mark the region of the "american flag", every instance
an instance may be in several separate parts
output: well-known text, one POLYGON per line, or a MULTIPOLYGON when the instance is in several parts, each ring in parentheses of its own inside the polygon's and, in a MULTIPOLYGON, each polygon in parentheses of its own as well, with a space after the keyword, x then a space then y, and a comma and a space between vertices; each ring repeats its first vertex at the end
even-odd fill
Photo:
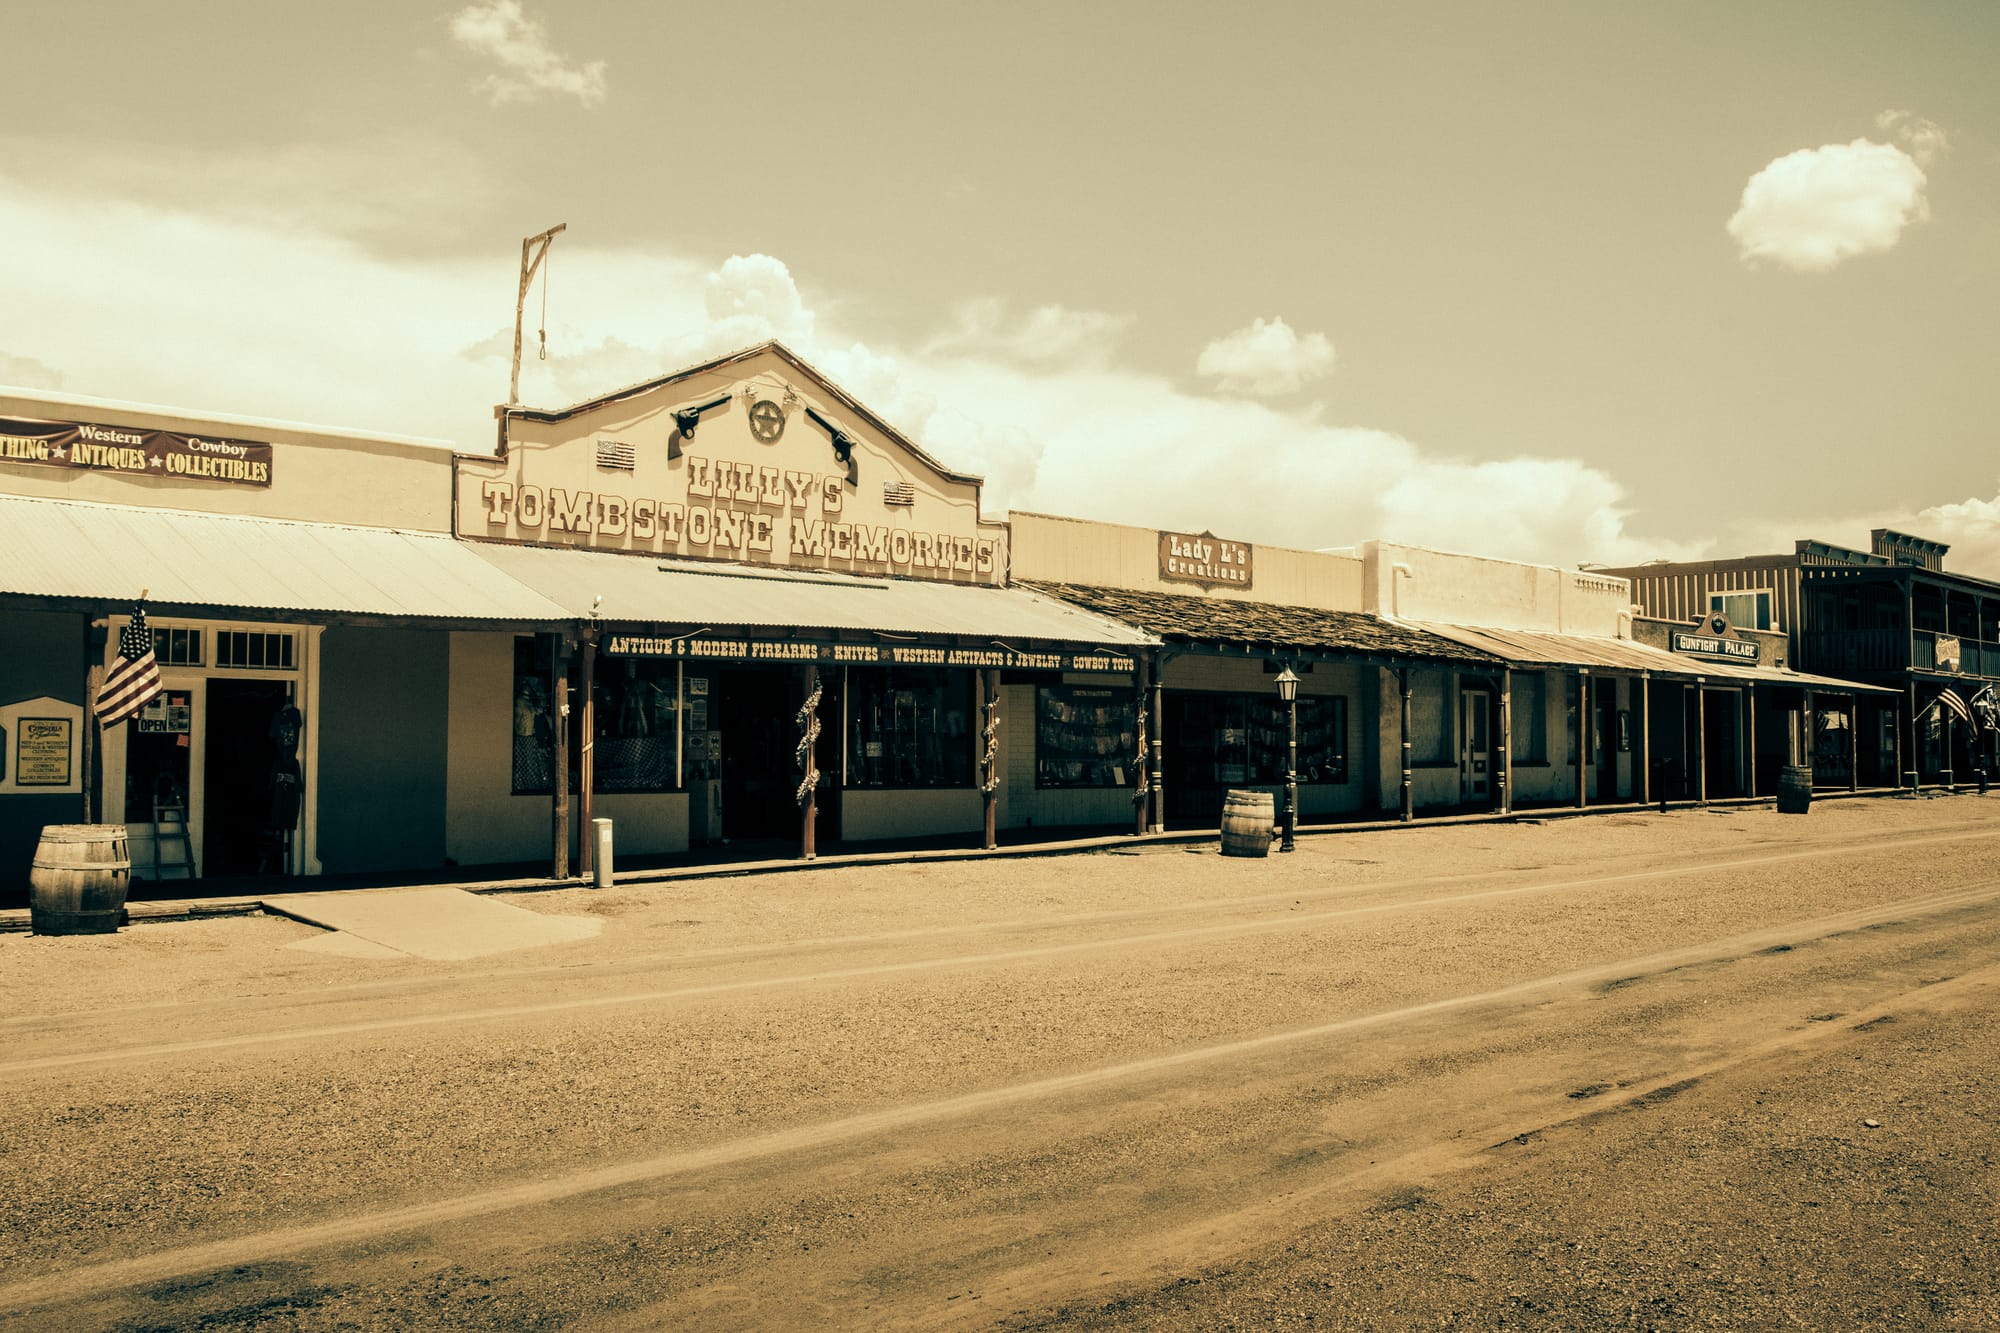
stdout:
POLYGON ((155 657, 152 635, 146 623, 143 606, 136 606, 130 622, 120 635, 118 654, 95 700, 95 710, 101 723, 110 726, 124 721, 135 714, 163 688, 155 657))

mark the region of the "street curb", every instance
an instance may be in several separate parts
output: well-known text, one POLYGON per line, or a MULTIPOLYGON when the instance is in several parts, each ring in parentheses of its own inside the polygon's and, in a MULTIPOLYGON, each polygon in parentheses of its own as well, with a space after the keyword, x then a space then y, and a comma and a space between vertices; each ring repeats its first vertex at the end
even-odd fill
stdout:
MULTIPOLYGON (((615 886, 635 886, 861 867, 1055 856, 1147 846, 1197 846, 1218 843, 1220 830, 1184 830, 1164 833, 1124 834, 991 848, 946 848, 846 854, 814 858, 719 863, 614 873, 615 886)), ((1604 815, 1637 815, 1661 813, 1660 803, 1548 807, 1514 811, 1304 826, 1296 830, 1299 839, 1410 829, 1529 823, 1604 815)), ((246 915, 289 915, 282 908, 282 894, 268 899, 255 896, 128 903, 123 924, 132 925, 246 915)), ((394 892, 413 887, 454 887, 477 894, 532 893, 589 887, 593 881, 584 875, 567 879, 537 878, 348 889, 352 893, 394 892)), ((1775 796, 1710 800, 1705 806, 1695 801, 1667 802, 1666 811, 1750 808, 1775 805, 1775 796)), ((1896 787, 1812 793, 1815 801, 1907 797, 1911 794, 1896 787)), ((0 909, 0 934, 30 932, 32 917, 28 908, 0 909)), ((1922 792, 1922 796, 1973 796, 1977 792, 1922 792)))

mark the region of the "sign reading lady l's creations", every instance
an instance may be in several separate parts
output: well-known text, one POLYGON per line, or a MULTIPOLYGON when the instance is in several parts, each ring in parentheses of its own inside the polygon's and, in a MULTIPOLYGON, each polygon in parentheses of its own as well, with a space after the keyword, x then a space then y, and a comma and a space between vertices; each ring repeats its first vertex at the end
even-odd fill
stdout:
POLYGON ((18 720, 14 774, 15 784, 19 786, 67 786, 71 783, 72 741, 72 719, 23 717, 18 720))
POLYGON ((272 444, 202 436, 153 429, 0 417, 0 462, 266 487, 272 483, 272 444))
POLYGON ((1207 531, 1196 534, 1161 531, 1158 535, 1158 577, 1164 581, 1193 583, 1205 587, 1224 585, 1247 588, 1251 585, 1253 548, 1247 543, 1219 539, 1207 531))

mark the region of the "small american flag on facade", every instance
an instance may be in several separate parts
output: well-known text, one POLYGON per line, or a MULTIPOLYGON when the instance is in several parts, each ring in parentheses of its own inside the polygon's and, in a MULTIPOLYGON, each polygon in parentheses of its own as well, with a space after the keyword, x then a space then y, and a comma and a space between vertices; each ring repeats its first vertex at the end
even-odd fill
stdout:
POLYGON ((106 726, 118 724, 133 716, 163 688, 154 653, 152 634, 146 623, 143 606, 136 606, 130 624, 120 633, 118 654, 95 700, 95 710, 100 722, 106 726))

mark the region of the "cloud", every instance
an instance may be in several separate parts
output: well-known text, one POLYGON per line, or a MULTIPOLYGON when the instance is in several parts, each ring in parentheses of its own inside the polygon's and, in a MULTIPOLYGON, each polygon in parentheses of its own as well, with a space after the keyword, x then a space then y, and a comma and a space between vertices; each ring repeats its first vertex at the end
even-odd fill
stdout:
POLYGON ((1329 374, 1335 362, 1334 347, 1322 333, 1298 336, 1282 318, 1256 319, 1247 327, 1210 342, 1200 354, 1196 367, 1197 374, 1217 379, 1222 390, 1264 397, 1297 392, 1306 382, 1329 374))
POLYGON ((524 12, 518 0, 490 0, 465 6, 450 17, 449 30, 454 40, 467 50, 498 62, 502 72, 489 74, 475 85, 485 91, 495 105, 518 101, 533 101, 550 94, 572 96, 585 108, 602 104, 608 90, 603 60, 575 64, 551 48, 544 25, 524 12))
POLYGON ((57 390, 62 387, 63 377, 61 373, 35 358, 0 353, 0 385, 28 389, 57 390))
POLYGON ((1880 113, 1876 120, 1877 127, 1900 142, 1920 166, 1928 167, 1949 148, 1948 136, 1942 127, 1910 111, 1892 109, 1880 113))
POLYGON ((1925 172, 1916 159, 1895 145, 1860 140, 1797 151, 1774 160, 1746 183, 1739 208, 1726 225, 1747 265, 1766 259, 1797 271, 1827 271, 1849 258, 1893 249, 1909 224, 1929 218, 1925 172))
MULTIPOLYGON (((546 361, 539 353, 540 293, 530 293, 520 382, 524 403, 561 407, 777 336, 950 468, 986 476, 985 509, 1032 509, 1150 527, 1204 527, 1239 539, 1312 548, 1382 537, 1545 563, 1626 562, 1696 553, 1633 540, 1624 529, 1625 489, 1614 475, 1576 460, 1529 458, 1482 464, 1439 457, 1399 434, 1188 388, 1175 376, 1110 366, 1092 354, 1040 360, 1022 340, 1037 328, 1074 350, 1101 347, 1122 317, 1034 313, 988 320, 989 337, 905 346, 840 321, 837 311, 866 308, 867 302, 817 302, 779 258, 751 253, 712 263, 652 250, 593 248, 567 232, 551 252, 546 361)), ((447 439, 470 451, 492 447, 492 406, 505 398, 512 339, 512 254, 469 260, 387 256, 302 224, 95 198, 86 188, 0 169, 0 248, 38 257, 36 265, 0 266, 0 308, 35 340, 7 351, 63 370, 63 389, 91 395, 447 439)))
POLYGON ((1084 361, 1096 366, 1106 365, 1119 337, 1135 323, 1135 317, 1088 310, 1074 310, 1055 304, 1040 305, 1021 318, 1010 321, 1006 303, 996 298, 981 298, 961 303, 954 312, 953 326, 931 339, 924 350, 940 354, 997 356, 1020 364, 1037 365, 1084 361))

